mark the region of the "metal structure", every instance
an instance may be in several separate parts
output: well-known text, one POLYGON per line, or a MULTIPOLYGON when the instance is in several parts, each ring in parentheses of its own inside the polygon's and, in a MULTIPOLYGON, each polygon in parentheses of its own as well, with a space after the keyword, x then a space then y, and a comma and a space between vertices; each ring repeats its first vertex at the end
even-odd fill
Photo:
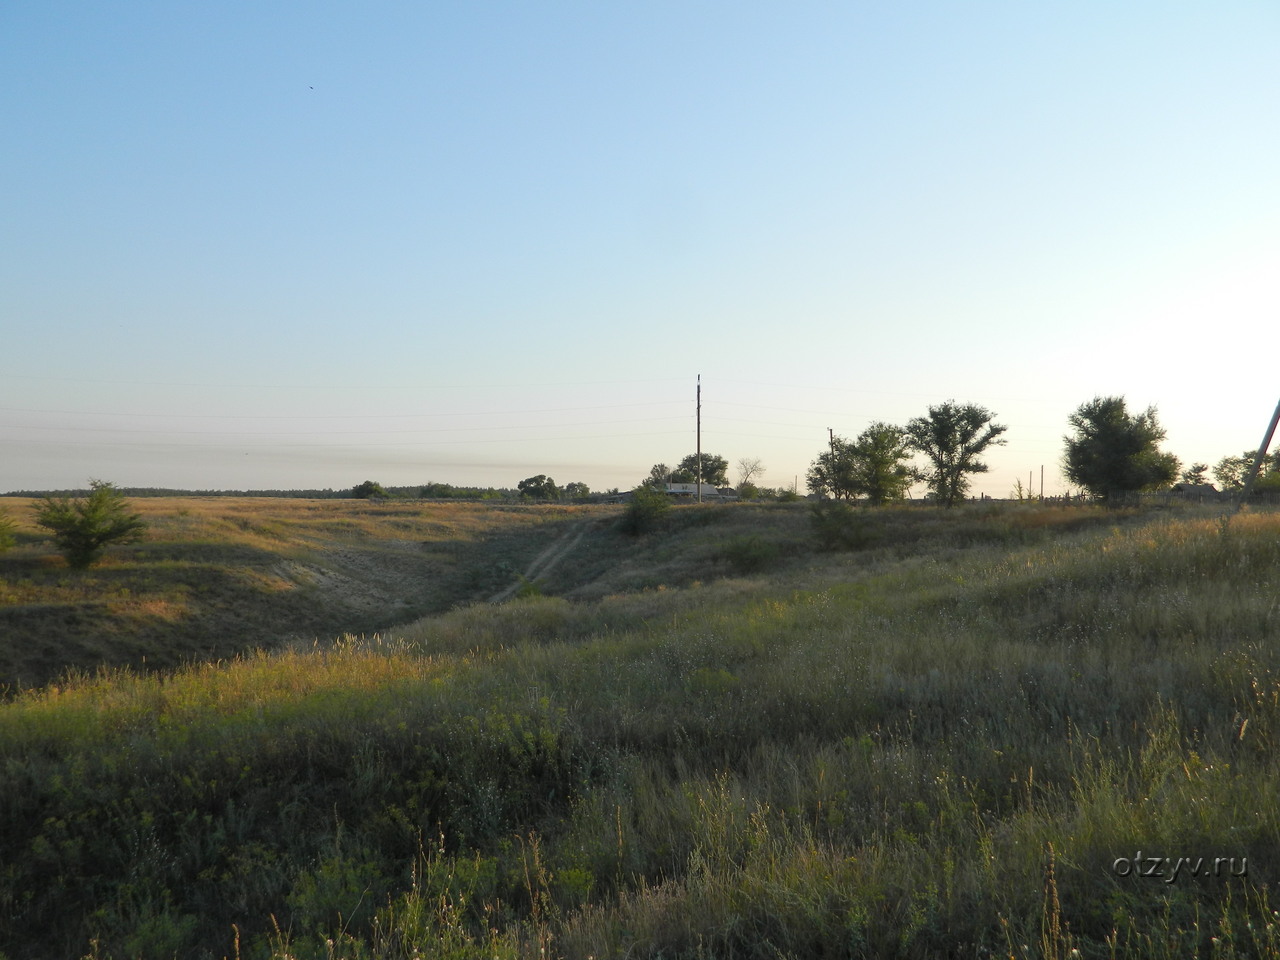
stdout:
POLYGON ((1246 502, 1252 490, 1260 465, 1268 450, 1280 419, 1280 403, 1278 403, 1262 442, 1256 453, 1235 508, 1235 513, 1246 502))

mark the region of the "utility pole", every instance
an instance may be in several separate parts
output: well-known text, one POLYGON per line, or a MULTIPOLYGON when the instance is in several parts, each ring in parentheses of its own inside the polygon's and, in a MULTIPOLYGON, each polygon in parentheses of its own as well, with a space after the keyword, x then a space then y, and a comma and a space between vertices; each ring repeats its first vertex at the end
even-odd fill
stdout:
POLYGON ((1044 495, 1044 465, 1040 465, 1040 499, 1043 503, 1044 495))
POLYGON ((832 454, 834 455, 835 452, 834 447, 834 436, 833 429, 829 427, 828 429, 829 433, 829 447, 832 454))
POLYGON ((1280 418, 1280 404, 1278 404, 1269 425, 1263 440, 1253 460, 1243 488, 1235 507, 1235 512, 1239 511, 1251 492, 1261 463, 1269 448, 1280 418))
POLYGON ((697 435, 696 444, 696 450, 697 470, 696 474, 697 490, 697 502, 702 504, 702 481, 701 438, 700 417, 701 407, 700 396, 701 392, 700 373, 697 377, 696 404, 697 435))

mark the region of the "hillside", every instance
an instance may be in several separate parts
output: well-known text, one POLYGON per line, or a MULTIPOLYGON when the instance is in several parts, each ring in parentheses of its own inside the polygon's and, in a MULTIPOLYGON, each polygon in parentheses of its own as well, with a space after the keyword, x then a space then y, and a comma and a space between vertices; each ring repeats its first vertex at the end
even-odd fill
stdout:
POLYGON ((494 518, 527 531, 516 538, 526 570, 545 572, 507 602, 468 604, 367 637, 148 674, 115 673, 31 691, 0 707, 0 947, 14 957, 537 958, 1086 957, 1280 956, 1272 893, 1280 851, 1280 626, 1273 601, 1280 572, 1280 515, 1102 511, 1009 506, 864 510, 840 521, 842 550, 820 551, 806 504, 677 508, 662 528, 642 538, 622 538, 602 515, 553 510, 494 518))
POLYGON ((267 498, 137 498, 132 506, 151 526, 144 542, 110 548, 104 561, 86 572, 69 571, 43 532, 31 524, 33 499, 3 498, 0 508, 19 523, 19 547, 0 556, 0 685, 33 686, 55 679, 69 669, 92 672, 102 666, 166 668, 192 661, 223 659, 261 647, 276 648, 289 641, 326 641, 343 634, 372 632, 465 602, 482 600, 508 585, 541 549, 582 516, 581 508, 501 504, 385 502, 267 498))

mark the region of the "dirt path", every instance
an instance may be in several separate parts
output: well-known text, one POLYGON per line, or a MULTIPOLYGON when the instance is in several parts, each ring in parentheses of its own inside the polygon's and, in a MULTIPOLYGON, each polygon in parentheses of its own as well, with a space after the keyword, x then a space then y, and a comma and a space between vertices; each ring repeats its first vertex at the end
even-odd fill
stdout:
POLYGON ((535 557, 520 579, 491 597, 488 602, 497 603, 505 601, 515 594, 522 585, 548 573, 567 555, 573 550, 582 539, 587 529, 587 521, 581 521, 572 527, 535 557))

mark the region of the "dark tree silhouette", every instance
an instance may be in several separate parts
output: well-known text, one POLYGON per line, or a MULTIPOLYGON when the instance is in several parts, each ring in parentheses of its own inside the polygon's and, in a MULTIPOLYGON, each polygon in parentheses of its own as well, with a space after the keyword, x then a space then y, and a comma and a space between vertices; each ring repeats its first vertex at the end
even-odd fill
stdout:
POLYGON ((1154 406, 1138 414, 1129 414, 1123 396, 1095 397, 1079 407, 1068 419, 1074 434, 1064 438, 1066 446, 1063 462, 1064 474, 1069 481, 1080 486, 1101 502, 1113 503, 1128 493, 1162 488, 1171 484, 1177 476, 1180 464, 1176 456, 1159 450, 1158 445, 1167 434, 1159 424, 1154 406))
POLYGON ((930 407, 928 417, 915 418, 907 424, 906 433, 910 447, 928 457, 932 466, 923 476, 938 501, 949 507, 964 497, 970 485, 968 474, 987 472, 988 466, 977 458, 991 445, 1001 445, 1006 442, 1001 436, 1008 428, 991 422, 996 415, 982 406, 948 401, 938 406, 930 407))

